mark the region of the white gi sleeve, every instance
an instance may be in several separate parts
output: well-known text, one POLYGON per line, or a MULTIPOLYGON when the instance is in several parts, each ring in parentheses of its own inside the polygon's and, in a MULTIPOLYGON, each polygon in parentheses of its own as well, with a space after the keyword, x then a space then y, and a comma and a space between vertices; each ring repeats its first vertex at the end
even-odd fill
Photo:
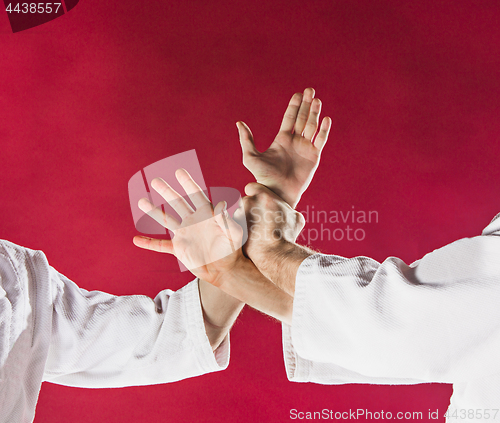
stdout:
POLYGON ((176 292, 166 290, 159 293, 154 300, 145 296, 116 296, 97 291, 87 292, 50 267, 50 281, 54 289, 51 343, 43 380, 70 386, 89 387, 112 387, 155 384, 175 381, 227 368, 229 358, 229 342, 227 337, 214 354, 205 332, 197 279, 176 292))
POLYGON ((197 279, 175 292, 168 290, 160 292, 154 300, 145 296, 116 296, 96 291, 91 292, 78 288, 75 284, 48 265, 47 259, 43 253, 0 240, 0 420, 13 423, 28 423, 33 420, 38 394, 43 380, 64 385, 96 388, 165 383, 224 369, 229 362, 229 337, 225 339, 214 355, 205 332, 197 279))
POLYGON ((500 363, 497 358, 500 348, 500 236, 500 219, 496 219, 479 237, 463 239, 436 250, 409 266, 399 259, 391 257, 381 264, 367 257, 346 258, 318 254, 310 257, 301 264, 297 275, 291 327, 283 326, 284 355, 289 380, 323 383, 386 383, 455 382, 480 378, 500 371, 500 363))

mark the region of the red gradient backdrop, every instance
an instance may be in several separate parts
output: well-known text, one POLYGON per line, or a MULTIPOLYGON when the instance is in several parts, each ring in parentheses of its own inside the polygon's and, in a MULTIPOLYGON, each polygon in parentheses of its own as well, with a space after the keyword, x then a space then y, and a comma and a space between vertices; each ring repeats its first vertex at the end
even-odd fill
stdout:
MULTIPOLYGON (((131 243, 135 232, 128 201, 127 181, 139 169, 162 158, 195 148, 208 186, 233 186, 241 191, 252 175, 243 167, 235 122, 242 119, 251 126, 261 150, 273 140, 290 95, 311 85, 324 103, 324 114, 333 117, 333 129, 315 179, 298 207, 329 211, 378 211, 378 223, 350 225, 365 230, 364 241, 311 241, 313 248, 346 256, 365 255, 380 260, 395 255, 410 263, 428 252, 459 238, 478 235, 500 208, 498 197, 500 134, 500 4, 496 1, 300 1, 246 2, 86 0, 65 16, 38 27, 12 35, 6 14, 0 13, 0 166, 1 172, 0 237, 31 248, 44 250, 53 266, 88 290, 98 289, 120 295, 143 294, 154 296, 164 288, 178 289, 192 278, 179 272, 175 258, 140 250, 131 243)), ((361 408, 376 411, 423 411, 425 422, 428 410, 446 410, 451 392, 451 385, 388 386, 295 384, 287 381, 283 363, 280 325, 247 308, 232 331, 232 356, 229 370, 171 384, 136 388, 89 390, 43 384, 35 422, 289 422, 291 408, 309 412, 326 408, 338 411, 361 408)))

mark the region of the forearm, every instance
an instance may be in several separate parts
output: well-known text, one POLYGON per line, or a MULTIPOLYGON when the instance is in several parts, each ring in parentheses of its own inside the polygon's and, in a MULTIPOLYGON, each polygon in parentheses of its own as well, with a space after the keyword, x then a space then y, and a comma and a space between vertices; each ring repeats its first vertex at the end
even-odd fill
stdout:
POLYGON ((268 248, 256 257, 250 257, 254 262, 259 270, 279 288, 288 294, 293 297, 295 292, 295 282, 298 270, 302 262, 308 257, 316 253, 308 248, 294 243, 283 241, 278 244, 268 248))
POLYGON ((220 288, 233 297, 266 314, 288 324, 291 324, 292 315, 293 297, 280 289, 261 273, 250 260, 243 259, 232 271, 222 276, 220 282, 220 288))
POLYGON ((245 304, 239 300, 231 296, 220 289, 203 280, 199 280, 199 289, 205 327, 206 333, 214 352, 223 341, 245 304))
POLYGON ((284 204, 283 200, 270 192, 268 187, 252 183, 245 186, 245 192, 248 196, 245 203, 245 211, 249 228, 249 234, 247 243, 244 247, 244 251, 262 273, 282 290, 293 296, 295 289, 295 280, 298 269, 303 260, 316 253, 306 247, 297 245, 295 241, 305 223, 304 216, 292 209, 289 204, 284 204))

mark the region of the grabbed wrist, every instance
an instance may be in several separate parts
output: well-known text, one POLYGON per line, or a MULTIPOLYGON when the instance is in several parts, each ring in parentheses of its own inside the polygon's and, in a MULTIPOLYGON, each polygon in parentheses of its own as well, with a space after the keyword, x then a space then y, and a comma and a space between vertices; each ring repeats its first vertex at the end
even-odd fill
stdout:
POLYGON ((279 234, 278 233, 276 239, 269 242, 263 242, 254 244, 248 252, 249 257, 255 264, 259 268, 263 266, 268 262, 275 262, 278 257, 292 250, 296 247, 295 243, 288 240, 279 234))
POLYGON ((303 191, 294 189, 288 185, 286 179, 281 180, 277 180, 266 178, 256 178, 256 182, 267 187, 294 209, 300 200, 303 191))
POLYGON ((233 264, 231 268, 224 272, 218 274, 212 283, 223 291, 231 295, 231 289, 233 282, 237 281, 238 275, 245 271, 249 266, 253 266, 252 262, 246 257, 242 254, 233 264))

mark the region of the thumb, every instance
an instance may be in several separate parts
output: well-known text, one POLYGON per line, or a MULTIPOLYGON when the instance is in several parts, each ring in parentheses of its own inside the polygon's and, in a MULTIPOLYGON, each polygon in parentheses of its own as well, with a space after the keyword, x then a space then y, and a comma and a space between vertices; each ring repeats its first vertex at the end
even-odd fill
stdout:
POLYGON ((236 125, 238 129, 239 137, 244 156, 248 154, 253 154, 255 155, 259 153, 255 146, 254 141, 253 135, 249 127, 243 122, 239 121, 236 125))
POLYGON ((216 222, 219 226, 222 231, 229 240, 232 248, 233 252, 237 249, 241 248, 241 235, 240 233, 242 229, 229 215, 227 211, 227 204, 224 200, 215 207, 214 211, 214 215, 216 222))
POLYGON ((244 189, 246 195, 249 196, 254 196, 260 193, 266 193, 274 197, 276 197, 276 193, 275 195, 270 189, 263 185, 259 183, 255 182, 250 182, 252 183, 247 184, 244 189))
POLYGON ((214 216, 220 215, 227 207, 227 203, 226 201, 222 201, 218 203, 214 209, 214 213, 213 211, 214 216))

